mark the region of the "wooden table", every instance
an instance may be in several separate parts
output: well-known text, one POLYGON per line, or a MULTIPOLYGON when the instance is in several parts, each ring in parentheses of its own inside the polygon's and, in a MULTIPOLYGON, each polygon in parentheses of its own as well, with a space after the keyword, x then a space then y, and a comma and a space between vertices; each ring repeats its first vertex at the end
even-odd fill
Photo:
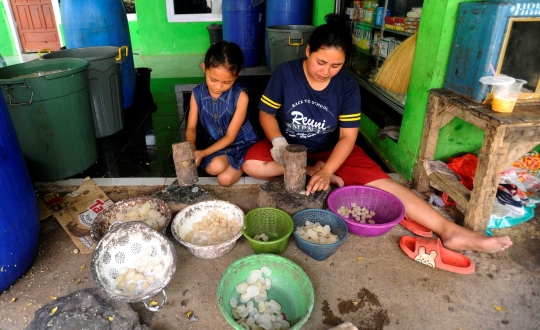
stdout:
POLYGON ((516 105, 512 113, 502 113, 491 110, 491 106, 475 103, 465 99, 450 91, 443 89, 433 89, 430 93, 420 149, 419 158, 413 172, 413 187, 422 193, 429 189, 430 180, 442 189, 460 206, 466 211, 464 226, 479 232, 485 232, 492 209, 501 173, 504 169, 540 143, 540 103, 521 103, 516 105), (483 144, 478 154, 478 164, 473 183, 474 187, 471 192, 453 177, 435 172, 428 176, 422 164, 423 160, 434 160, 440 129, 450 122, 454 117, 458 117, 467 122, 479 128, 485 132, 483 144))

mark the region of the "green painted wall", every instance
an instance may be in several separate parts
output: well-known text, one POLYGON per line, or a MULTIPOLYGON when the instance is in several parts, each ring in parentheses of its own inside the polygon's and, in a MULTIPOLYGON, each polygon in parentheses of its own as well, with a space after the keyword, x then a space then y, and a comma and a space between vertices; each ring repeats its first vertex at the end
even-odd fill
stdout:
POLYGON ((201 54, 205 53, 209 45, 209 35, 205 27, 213 22, 175 23, 169 23, 167 18, 165 1, 145 0, 137 0, 137 17, 139 29, 141 54, 146 55, 181 54, 201 54))
MULTIPOLYGON (((406 178, 411 180, 413 168, 418 156, 430 88, 442 88, 453 38, 458 7, 463 0, 440 0, 438 1, 424 1, 422 16, 422 23, 419 30, 413 66, 402 123, 399 139, 397 143, 390 139, 380 140, 377 136, 378 128, 367 116, 363 116, 361 129, 362 133, 382 156, 388 161, 391 167, 406 178)), ((459 152, 474 152, 480 148, 483 140, 483 132, 475 127, 459 119, 455 119, 445 127, 440 134, 436 158, 445 160, 449 157, 459 152)))
POLYGON ((140 41, 139 28, 138 21, 128 21, 130 36, 133 51, 134 50, 139 51, 141 48, 140 41))
POLYGON ((313 25, 317 26, 321 25, 325 23, 324 19, 325 15, 329 14, 334 12, 335 2, 335 0, 314 0, 313 9, 313 25))
MULTIPOLYGON (((206 26, 214 22, 171 23, 167 21, 166 6, 165 1, 145 0, 137 0, 137 14, 140 42, 141 53, 145 55, 176 54, 202 54, 206 52, 209 44, 209 38, 206 26)), ((333 12, 334 8, 334 0, 314 0, 313 21, 314 26, 324 23, 324 15, 333 12)))
POLYGON ((7 56, 16 55, 16 49, 9 25, 5 8, 3 2, 0 2, 0 36, 2 36, 0 39, 0 53, 3 56, 7 56))

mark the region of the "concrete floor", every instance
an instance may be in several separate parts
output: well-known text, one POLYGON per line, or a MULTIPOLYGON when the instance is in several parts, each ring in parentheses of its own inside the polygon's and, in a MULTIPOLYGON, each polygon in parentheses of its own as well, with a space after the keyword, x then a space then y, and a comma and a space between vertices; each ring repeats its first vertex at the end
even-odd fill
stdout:
MULTIPOLYGON (((471 275, 460 275, 424 266, 409 259, 400 249, 398 243, 400 236, 411 234, 399 225, 385 235, 369 238, 350 235, 335 254, 325 261, 315 261, 297 249, 293 237, 289 241, 288 247, 283 256, 298 264, 309 276, 315 290, 315 303, 310 317, 303 329, 326 329, 348 320, 362 329, 540 329, 540 219, 536 218, 506 231, 514 239, 515 245, 508 250, 497 254, 464 253, 476 263, 476 272, 471 275)), ((51 296, 61 297, 78 290, 95 287, 90 271, 90 255, 73 254, 74 244, 53 216, 42 221, 38 254, 32 266, 22 278, 0 295, 0 329, 23 329, 30 323, 36 310, 51 301, 51 296)), ((241 237, 232 251, 221 258, 211 260, 197 259, 174 239, 169 229, 167 235, 175 245, 178 256, 176 273, 166 288, 168 302, 158 313, 148 312, 141 302, 130 305, 140 315, 140 321, 153 329, 222 329, 229 328, 217 305, 216 290, 222 274, 233 261, 253 253, 246 239, 241 237), (190 323, 185 314, 192 310, 198 318, 198 322, 190 323)), ((259 184, 248 184, 224 188, 217 186, 203 186, 221 199, 236 203, 246 212, 256 207, 259 184)), ((148 194, 165 186, 100 187, 115 201, 132 196, 148 194)), ((442 208, 441 212, 458 219, 455 209, 442 208)), ((60 192, 74 191, 76 187, 64 187, 54 189, 60 192)))

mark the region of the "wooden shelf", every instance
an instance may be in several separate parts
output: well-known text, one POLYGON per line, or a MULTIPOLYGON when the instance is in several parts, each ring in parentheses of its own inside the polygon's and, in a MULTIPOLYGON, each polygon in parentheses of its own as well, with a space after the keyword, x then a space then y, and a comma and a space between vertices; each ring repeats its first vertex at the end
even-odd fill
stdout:
MULTIPOLYGON (((377 58, 377 56, 372 54, 371 51, 371 50, 364 49, 359 47, 360 46, 356 46, 357 51, 359 51, 359 52, 372 57, 375 58, 377 58)), ((379 61, 384 61, 384 58, 379 58, 379 61)))
MULTIPOLYGON (((411 36, 414 34, 402 31, 392 30, 384 28, 384 33, 391 33, 406 36, 411 36)), ((382 30, 383 27, 369 23, 363 22, 356 22, 359 23, 361 25, 372 28, 382 30)))
POLYGON ((349 68, 345 68, 348 73, 358 82, 360 86, 374 95, 397 112, 403 116, 404 110, 404 105, 398 100, 390 94, 386 92, 368 80, 369 78, 362 75, 359 75, 353 71, 349 68))

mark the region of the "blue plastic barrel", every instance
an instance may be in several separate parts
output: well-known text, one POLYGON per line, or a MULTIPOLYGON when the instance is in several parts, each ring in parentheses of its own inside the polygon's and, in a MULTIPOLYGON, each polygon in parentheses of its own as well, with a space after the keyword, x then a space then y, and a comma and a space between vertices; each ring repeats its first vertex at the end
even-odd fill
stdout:
POLYGON ((223 0, 222 5, 222 27, 224 40, 238 44, 244 55, 244 66, 251 67, 258 64, 262 49, 263 17, 262 13, 263 9, 263 4, 252 7, 251 0, 223 0))
MULTIPOLYGON (((266 0, 266 13, 265 28, 272 26, 283 25, 311 25, 312 19, 312 0, 266 0)), ((270 47, 268 39, 268 32, 265 31, 264 45, 266 61, 270 68, 270 47)))
POLYGON ((37 252, 39 232, 39 215, 37 199, 27 170, 14 127, 4 99, 0 94, 0 201, 0 260, 0 293, 6 289, 24 274, 31 264, 37 252))
POLYGON ((121 65, 122 77, 123 104, 125 109, 132 105, 134 98, 136 77, 131 43, 127 18, 122 0, 62 0, 60 5, 62 22, 67 49, 100 46, 115 46, 119 47, 128 46, 128 55, 126 61, 121 65))

